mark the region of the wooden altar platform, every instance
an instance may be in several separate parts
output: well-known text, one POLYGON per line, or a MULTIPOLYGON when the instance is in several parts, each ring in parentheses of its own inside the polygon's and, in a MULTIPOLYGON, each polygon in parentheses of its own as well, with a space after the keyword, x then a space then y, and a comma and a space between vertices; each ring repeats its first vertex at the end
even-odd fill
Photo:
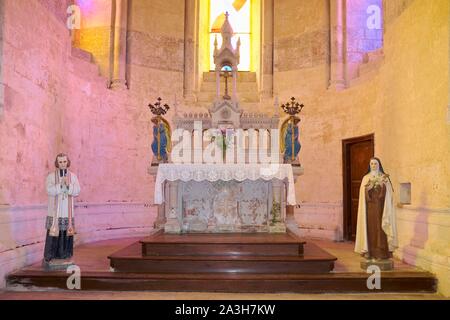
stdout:
MULTIPOLYGON (((366 283, 368 275, 358 267, 360 259, 351 249, 352 245, 328 242, 304 241, 291 234, 202 235, 197 234, 177 235, 167 235, 159 233, 144 239, 127 239, 107 241, 76 247, 74 261, 81 269, 81 290, 102 291, 160 291, 183 292, 225 292, 248 293, 363 293, 374 292, 368 289, 366 283), (111 265, 116 271, 110 271, 111 265)), ((376 292, 423 293, 436 292, 436 280, 433 275, 396 261, 395 270, 382 273, 382 288, 376 292)), ((45 272, 40 263, 7 276, 8 290, 32 290, 67 289, 66 281, 69 275, 62 271, 45 272)))
POLYGON ((111 262, 111 266, 116 272, 147 273, 200 273, 269 274, 296 274, 327 273, 333 270, 336 258, 313 244, 308 244, 305 249, 305 242, 288 233, 284 234, 193 234, 173 235, 165 234, 160 232, 113 254, 109 258, 111 262))

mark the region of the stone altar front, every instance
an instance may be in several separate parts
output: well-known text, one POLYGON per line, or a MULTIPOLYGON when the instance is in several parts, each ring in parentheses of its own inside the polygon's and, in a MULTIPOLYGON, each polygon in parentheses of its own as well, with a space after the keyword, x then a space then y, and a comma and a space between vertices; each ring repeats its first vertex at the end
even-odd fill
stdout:
POLYGON ((281 164, 271 165, 251 164, 161 164, 158 168, 155 185, 155 204, 160 204, 160 213, 165 217, 164 226, 165 233, 188 233, 193 232, 212 233, 241 232, 245 233, 264 232, 278 233, 285 232, 286 205, 296 205, 292 165, 281 164))

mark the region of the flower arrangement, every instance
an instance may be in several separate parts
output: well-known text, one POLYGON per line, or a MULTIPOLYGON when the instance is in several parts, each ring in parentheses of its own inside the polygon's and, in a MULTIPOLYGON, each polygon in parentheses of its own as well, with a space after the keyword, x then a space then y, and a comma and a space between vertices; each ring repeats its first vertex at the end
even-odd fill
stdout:
POLYGON ((224 151, 227 149, 229 141, 228 140, 226 134, 226 130, 224 129, 218 129, 216 134, 215 136, 215 140, 219 148, 223 151, 224 151))
POLYGON ((217 145, 220 149, 222 152, 224 160, 225 158, 226 150, 232 143, 233 137, 234 139, 234 134, 230 131, 226 129, 222 128, 223 129, 217 129, 217 130, 213 136, 211 141, 215 141, 217 145))
POLYGON ((387 183, 388 177, 389 176, 385 174, 381 174, 379 175, 371 176, 366 186, 368 189, 372 189, 378 186, 382 186, 382 185, 387 183))

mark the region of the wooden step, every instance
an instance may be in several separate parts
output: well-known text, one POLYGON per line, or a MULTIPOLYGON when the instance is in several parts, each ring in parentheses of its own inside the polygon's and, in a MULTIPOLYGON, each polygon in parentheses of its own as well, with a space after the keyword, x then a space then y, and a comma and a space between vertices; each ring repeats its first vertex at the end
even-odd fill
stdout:
MULTIPOLYGON (((93 254, 92 248, 84 248, 85 252, 73 261, 81 268, 81 290, 132 291, 167 291, 204 292, 293 293, 430 293, 436 292, 437 279, 430 273, 408 268, 381 273, 381 289, 371 290, 367 287, 368 274, 358 268, 349 268, 354 272, 342 271, 329 272, 333 269, 336 258, 315 245, 305 243, 303 256, 287 255, 278 255, 269 251, 270 255, 258 254, 247 254, 247 248, 236 255, 226 251, 220 253, 206 254, 202 251, 186 254, 168 254, 165 247, 161 252, 167 255, 154 255, 146 256, 142 255, 143 245, 162 238, 155 235, 135 243, 110 255, 109 264, 106 255, 117 250, 120 246, 108 249, 101 247, 101 254, 93 254), (110 265, 114 267, 116 272, 110 271, 110 265), (136 270, 137 272, 123 272, 127 270, 136 270)), ((187 243, 197 247, 206 241, 213 246, 242 244, 259 246, 268 243, 288 246, 302 241, 288 233, 284 237, 270 234, 208 235, 193 234, 177 236, 164 236, 164 240, 175 246, 187 243)), ((7 290, 34 290, 67 289, 68 272, 62 271, 46 271, 40 263, 7 276, 7 290)), ((133 242, 126 241, 127 245, 133 242)))
POLYGON ((142 248, 142 255, 147 256, 176 256, 183 255, 187 256, 204 255, 218 256, 235 255, 239 256, 243 255, 256 256, 302 256, 304 252, 303 246, 306 243, 288 234, 271 235, 263 234, 245 235, 247 234, 228 234, 218 235, 204 234, 172 235, 161 233, 161 232, 140 241, 142 248))
MULTIPOLYGON (((363 272, 332 273, 326 274, 303 274, 299 275, 283 274, 239 274, 229 273, 185 274, 153 274, 131 273, 118 273, 106 272, 81 272, 81 290, 88 291, 161 291, 184 292, 221 292, 244 293, 377 293, 435 293, 437 282, 432 274, 425 272, 414 272, 396 271, 382 273, 380 290, 370 290, 367 286, 367 274, 363 272)), ((7 289, 12 290, 37 289, 50 288, 67 290, 67 273, 61 271, 53 272, 22 270, 7 277, 7 289)))
POLYGON ((117 272, 146 273, 225 273, 229 272, 240 273, 278 273, 291 274, 314 273, 327 273, 333 270, 336 258, 314 245, 307 245, 307 250, 303 256, 251 255, 200 255, 144 256, 141 252, 142 248, 140 244, 136 243, 129 247, 119 251, 108 257, 110 260, 110 266, 117 272))

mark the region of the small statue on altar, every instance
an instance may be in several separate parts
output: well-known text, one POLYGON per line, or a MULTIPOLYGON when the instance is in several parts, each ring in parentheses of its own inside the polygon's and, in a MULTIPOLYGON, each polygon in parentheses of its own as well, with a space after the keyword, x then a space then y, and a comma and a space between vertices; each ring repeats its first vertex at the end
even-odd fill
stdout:
POLYGON ((170 108, 167 104, 161 105, 162 98, 158 98, 156 104, 150 104, 149 107, 153 115, 155 115, 151 120, 154 125, 153 128, 153 141, 151 145, 152 151, 155 157, 154 160, 155 163, 168 163, 168 155, 171 151, 171 131, 170 126, 168 122, 162 115, 166 114, 170 108))
POLYGON ((301 113, 301 112, 305 105, 296 102, 296 98, 292 97, 288 103, 282 105, 281 107, 285 113, 289 115, 289 118, 282 124, 281 129, 281 152, 283 156, 284 163, 299 164, 298 159, 298 155, 301 149, 301 145, 299 141, 299 129, 298 125, 301 120, 297 115, 301 113))
POLYGON ((300 121, 300 119, 296 117, 292 117, 292 119, 289 119, 282 127, 282 132, 283 142, 282 147, 284 162, 287 163, 293 163, 299 158, 297 158, 301 148, 301 145, 299 141, 299 129, 298 124, 300 121))
POLYGON ((363 178, 360 189, 357 224, 355 251, 363 255, 366 260, 361 263, 361 267, 364 269, 371 265, 375 265, 379 266, 381 270, 393 270, 392 252, 397 246, 397 236, 395 211, 393 201, 393 188, 389 176, 385 173, 380 160, 377 158, 371 158, 368 172, 363 178))
POLYGON ((153 128, 153 135, 154 139, 151 145, 152 151, 157 160, 158 163, 164 163, 168 162, 168 155, 170 152, 170 144, 171 146, 170 139, 171 141, 170 127, 167 121, 161 117, 156 116, 151 120, 154 125, 153 128))
POLYGON ((74 198, 78 196, 80 192, 80 186, 76 175, 69 170, 71 162, 66 154, 61 153, 56 156, 55 163, 56 170, 52 172, 47 176, 46 183, 46 188, 48 196, 48 215, 46 221, 46 227, 47 231, 44 255, 44 266, 51 269, 60 268, 65 268, 73 263, 69 259, 73 256, 73 238, 75 234, 74 211, 74 198))

